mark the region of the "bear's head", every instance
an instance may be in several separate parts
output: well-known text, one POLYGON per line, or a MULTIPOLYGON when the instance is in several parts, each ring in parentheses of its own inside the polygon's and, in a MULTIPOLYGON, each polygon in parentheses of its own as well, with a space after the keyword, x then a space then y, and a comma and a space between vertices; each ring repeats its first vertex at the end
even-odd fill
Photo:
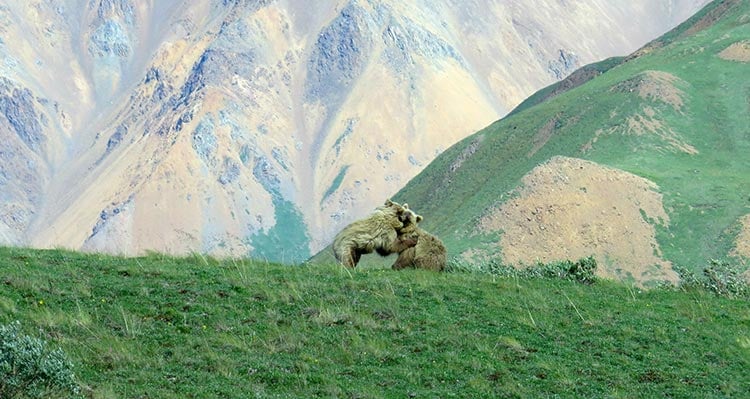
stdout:
POLYGON ((420 235, 420 231, 417 224, 422 221, 423 217, 417 214, 412 210, 407 208, 405 211, 402 219, 403 227, 397 230, 398 241, 408 248, 417 245, 420 235))
POLYGON ((399 236, 408 237, 416 237, 418 234, 418 224, 423 220, 422 216, 417 214, 412 210, 407 207, 399 220, 403 223, 403 227, 397 230, 399 236))
POLYGON ((411 226, 415 226, 423 220, 422 216, 415 213, 413 210, 409 209, 408 204, 403 204, 404 212, 400 217, 400 221, 404 224, 404 228, 411 226))
POLYGON ((391 200, 387 199, 383 206, 379 207, 380 210, 384 210, 392 213, 396 215, 399 219, 402 223, 405 216, 408 210, 408 204, 404 204, 402 205, 391 200))
POLYGON ((390 210, 394 212, 398 217, 400 222, 404 224, 404 228, 405 227, 410 224, 414 224, 418 223, 422 220, 422 216, 418 215, 410 209, 408 203, 399 204, 389 199, 384 202, 386 203, 381 208, 390 210))

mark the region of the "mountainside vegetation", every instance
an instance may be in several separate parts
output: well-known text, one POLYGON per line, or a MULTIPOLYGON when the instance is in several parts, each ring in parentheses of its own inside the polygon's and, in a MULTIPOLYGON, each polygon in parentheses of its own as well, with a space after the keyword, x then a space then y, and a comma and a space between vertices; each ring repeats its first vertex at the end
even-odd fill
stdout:
POLYGON ((181 259, 157 254, 133 259, 67 252, 0 248, 0 325, 18 325, 26 334, 44 339, 52 349, 59 345, 70 360, 83 396, 97 398, 144 398, 455 397, 459 398, 586 397, 741 397, 750 391, 747 373, 750 363, 750 309, 747 296, 720 296, 696 286, 642 291, 621 283, 588 279, 591 261, 581 261, 579 269, 549 265, 537 274, 522 276, 463 272, 441 273, 360 268, 352 272, 334 265, 291 266, 244 260, 218 260, 197 255, 181 259), (559 271, 578 270, 567 276, 559 271))
MULTIPOLYGON (((594 255, 600 265, 599 274, 647 286, 678 279, 675 269, 699 271, 712 260, 731 262, 744 268, 750 256, 750 117, 750 82, 747 78, 750 53, 750 3, 744 0, 714 1, 679 27, 627 57, 611 59, 572 74, 571 79, 538 92, 509 115, 448 149, 393 198, 406 203, 425 217, 423 227, 443 238, 455 263, 497 261, 518 266, 594 255)), ((328 260, 325 250, 313 260, 328 260)))

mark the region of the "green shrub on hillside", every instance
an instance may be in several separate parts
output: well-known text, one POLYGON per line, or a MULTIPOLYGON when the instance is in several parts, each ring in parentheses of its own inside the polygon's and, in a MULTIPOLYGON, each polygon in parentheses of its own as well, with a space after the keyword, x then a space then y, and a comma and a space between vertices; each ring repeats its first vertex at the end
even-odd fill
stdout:
POLYGON ((488 262, 477 265, 463 262, 455 258, 450 260, 446 271, 453 272, 475 272, 491 274, 499 277, 520 278, 554 278, 565 279, 579 282, 585 284, 591 284, 596 281, 595 270, 596 272, 597 263, 593 255, 586 258, 582 258, 575 262, 568 260, 553 262, 545 264, 540 262, 531 267, 520 269, 511 266, 505 265, 495 259, 488 262))
POLYGON ((677 267, 675 269, 681 277, 680 288, 700 288, 711 292, 719 296, 734 298, 750 296, 750 287, 747 282, 743 279, 742 274, 738 267, 722 260, 711 259, 708 266, 703 269, 703 274, 702 278, 691 271, 686 269, 677 267))
POLYGON ((748 295, 749 291, 747 282, 743 278, 740 271, 737 267, 726 262, 713 259, 709 261, 709 266, 704 269, 704 275, 706 279, 707 288, 711 291, 723 296, 734 297, 739 297, 748 295))
POLYGON ((80 390, 72 370, 72 364, 65 353, 60 349, 51 350, 43 340, 25 335, 20 332, 20 323, 17 321, 7 325, 0 325, 0 398, 8 399, 15 398, 81 398, 80 390))

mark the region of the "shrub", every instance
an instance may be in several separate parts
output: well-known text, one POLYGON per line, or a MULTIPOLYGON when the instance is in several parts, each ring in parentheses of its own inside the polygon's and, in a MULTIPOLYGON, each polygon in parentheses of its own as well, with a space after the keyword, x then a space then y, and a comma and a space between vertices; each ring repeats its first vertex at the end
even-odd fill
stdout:
POLYGON ((447 271, 452 272, 474 272, 485 273, 500 277, 513 278, 558 278, 571 280, 586 284, 593 284, 596 280, 595 272, 597 265, 596 259, 592 256, 580 259, 575 262, 568 260, 549 263, 546 264, 540 263, 534 266, 523 269, 517 269, 511 266, 505 265, 498 261, 494 260, 476 265, 472 265, 454 258, 449 261, 447 271))
POLYGON ((738 268, 726 262, 713 259, 709 261, 709 266, 704 269, 704 275, 706 279, 705 285, 707 289, 719 295, 731 297, 736 297, 745 296, 749 294, 747 282, 743 278, 738 268))
POLYGON ((73 365, 61 349, 51 350, 44 340, 21 334, 20 329, 20 323, 17 321, 7 325, 0 325, 0 398, 24 398, 80 398, 80 388, 72 371, 73 365))
POLYGON ((521 277, 534 277, 557 278, 572 280, 585 284, 593 284, 596 280, 595 272, 597 265, 596 260, 592 255, 586 258, 582 258, 575 262, 569 260, 561 261, 545 264, 540 263, 533 267, 525 269, 519 271, 521 277))
POLYGON ((700 276, 691 271, 681 267, 675 267, 675 271, 680 275, 680 288, 697 288, 706 290, 720 296, 731 297, 745 297, 750 296, 750 288, 740 272, 739 268, 724 261, 713 259, 709 261, 709 265, 703 269, 703 275, 700 276))

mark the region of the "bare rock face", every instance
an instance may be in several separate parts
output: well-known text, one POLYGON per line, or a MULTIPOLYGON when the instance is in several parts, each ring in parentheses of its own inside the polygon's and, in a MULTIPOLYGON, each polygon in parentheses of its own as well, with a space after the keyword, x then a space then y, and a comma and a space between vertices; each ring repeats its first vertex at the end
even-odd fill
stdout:
POLYGON ((389 0, 259 1, 48 1, 34 0, 0 4, 0 243, 134 254, 149 250, 182 253, 197 251, 220 255, 249 256, 296 263, 327 244, 338 230, 393 194, 443 150, 505 114, 534 90, 561 78, 585 63, 630 52, 695 13, 707 0, 643 0, 624 2, 477 1, 403 2, 389 0))

